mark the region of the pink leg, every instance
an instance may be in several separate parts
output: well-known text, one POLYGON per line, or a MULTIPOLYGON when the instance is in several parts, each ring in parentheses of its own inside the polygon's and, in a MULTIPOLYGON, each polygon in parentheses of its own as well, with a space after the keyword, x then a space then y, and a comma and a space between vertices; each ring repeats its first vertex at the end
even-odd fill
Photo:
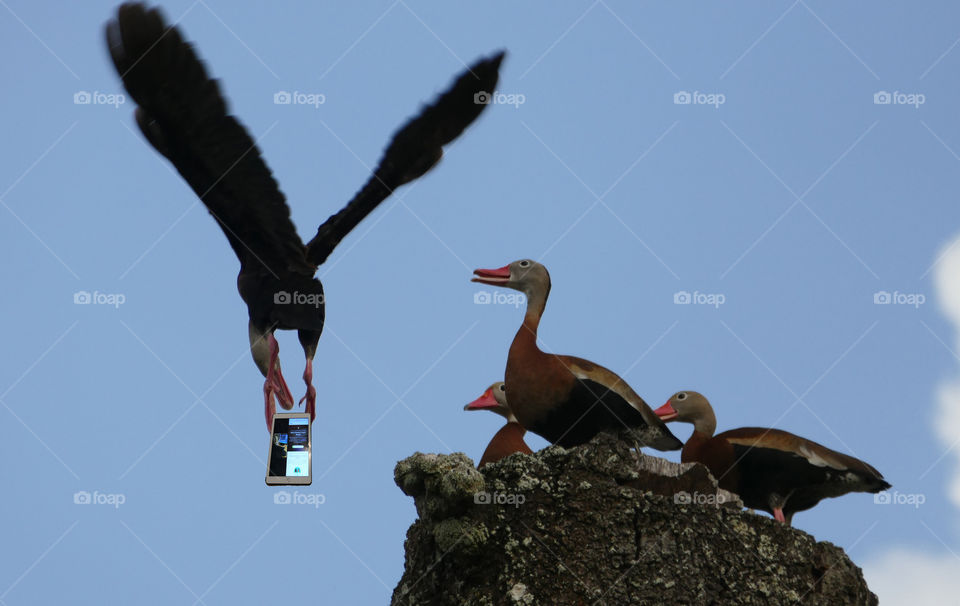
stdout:
POLYGON ((268 431, 272 432, 273 428, 273 424, 272 423, 275 412, 272 387, 269 378, 264 384, 263 389, 265 404, 265 414, 268 431))
POLYGON ((776 520, 782 523, 786 523, 786 521, 782 508, 778 507, 774 507, 774 516, 776 520))
POLYGON ((273 375, 273 388, 280 406, 287 410, 291 409, 294 405, 294 401, 292 393, 286 383, 281 371, 279 364, 275 368, 273 375))
POLYGON ((307 357, 305 370, 303 375, 303 379, 306 384, 307 390, 306 394, 300 401, 301 405, 306 399, 306 404, 305 411, 309 413, 310 415, 311 422, 313 422, 316 414, 315 409, 316 391, 312 383, 312 375, 313 377, 312 366, 313 360, 307 357))
POLYGON ((270 358, 267 376, 263 387, 265 403, 265 414, 268 430, 272 431, 272 420, 275 413, 273 396, 276 396, 277 402, 285 409, 293 408, 293 397, 282 375, 278 358, 279 345, 272 333, 268 337, 268 343, 270 350, 270 358))
POLYGON ((269 334, 268 340, 270 351, 270 363, 267 378, 267 382, 271 383, 273 393, 277 396, 277 400, 281 407, 288 410, 292 408, 294 404, 293 396, 283 377, 278 357, 279 351, 279 345, 273 334, 269 334))

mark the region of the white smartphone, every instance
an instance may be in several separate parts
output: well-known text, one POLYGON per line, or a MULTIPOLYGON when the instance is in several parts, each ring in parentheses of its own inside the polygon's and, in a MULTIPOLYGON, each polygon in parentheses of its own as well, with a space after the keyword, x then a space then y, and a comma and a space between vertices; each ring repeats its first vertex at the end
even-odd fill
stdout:
POLYGON ((276 413, 273 419, 273 428, 271 434, 265 481, 267 485, 308 485, 312 484, 311 421, 308 413, 276 413))

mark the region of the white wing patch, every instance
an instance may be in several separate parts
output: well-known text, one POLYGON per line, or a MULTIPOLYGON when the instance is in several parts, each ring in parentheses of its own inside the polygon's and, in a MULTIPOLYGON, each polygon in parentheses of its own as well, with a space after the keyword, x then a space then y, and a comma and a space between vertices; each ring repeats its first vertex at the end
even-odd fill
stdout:
POLYGON ((833 469, 843 470, 845 467, 837 465, 826 460, 821 457, 813 450, 805 444, 801 444, 799 449, 800 454, 806 458, 810 464, 820 467, 829 467, 833 469))

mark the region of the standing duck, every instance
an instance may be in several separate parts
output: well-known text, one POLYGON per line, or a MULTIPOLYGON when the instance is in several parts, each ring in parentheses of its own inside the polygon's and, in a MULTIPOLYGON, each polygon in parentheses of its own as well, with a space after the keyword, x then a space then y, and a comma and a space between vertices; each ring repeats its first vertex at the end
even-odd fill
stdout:
POLYGON ((618 433, 624 432, 639 445, 647 445, 659 450, 679 450, 682 444, 641 398, 626 382, 610 370, 581 358, 544 353, 537 346, 537 329, 546 304, 551 284, 549 274, 542 264, 525 258, 498 269, 477 269, 472 281, 517 290, 526 294, 527 304, 524 320, 510 347, 505 376, 510 406, 521 425, 551 442, 566 447, 583 444, 602 431, 618 433))
POLYGON ((507 422, 493 437, 484 452, 478 465, 478 469, 483 467, 487 464, 496 462, 512 454, 517 453, 531 454, 533 452, 525 442, 524 438, 526 431, 518 421, 507 403, 504 382, 497 382, 492 385, 478 398, 465 406, 463 410, 488 410, 496 413, 506 418, 507 422))
POLYGON ((687 422, 694 425, 693 433, 682 449, 681 458, 682 462, 696 462, 704 464, 718 481, 720 487, 739 495, 747 507, 767 511, 779 521, 790 525, 794 513, 812 508, 824 498, 840 496, 850 492, 878 493, 891 487, 877 470, 861 460, 832 450, 812 441, 781 430, 750 427, 730 430, 715 436, 716 419, 709 401, 701 394, 691 391, 682 391, 673 395, 656 413, 662 420, 687 422))
POLYGON ((107 24, 106 41, 113 64, 131 98, 136 102, 135 121, 148 142, 172 163, 220 226, 240 262, 237 288, 248 309, 248 332, 253 360, 264 377, 264 408, 268 429, 272 428, 274 397, 284 410, 294 407, 294 400, 281 372, 275 329, 296 330, 306 359, 304 374, 306 410, 314 418, 316 393, 313 383, 313 361, 325 319, 325 301, 322 285, 314 275, 342 239, 397 188, 424 175, 441 159, 443 147, 458 137, 487 106, 475 100, 479 93, 494 90, 503 52, 475 62, 441 95, 395 133, 375 170, 351 200, 319 227, 315 236, 304 244, 292 222, 286 201, 250 134, 230 112, 217 80, 210 78, 193 45, 187 42, 176 25, 168 26, 160 11, 135 2, 120 5, 116 18, 107 24))

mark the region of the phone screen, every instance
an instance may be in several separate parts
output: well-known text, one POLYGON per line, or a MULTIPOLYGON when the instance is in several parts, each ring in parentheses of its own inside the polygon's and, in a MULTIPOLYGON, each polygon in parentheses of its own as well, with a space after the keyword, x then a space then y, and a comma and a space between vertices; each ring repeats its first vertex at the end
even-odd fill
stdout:
POLYGON ((288 417, 279 414, 274 417, 274 423, 271 441, 267 475, 267 482, 271 483, 271 479, 277 480, 281 483, 310 483, 311 472, 310 467, 311 460, 310 451, 310 421, 308 417, 288 417), (283 478, 300 478, 300 482, 296 480, 285 482, 283 478))

